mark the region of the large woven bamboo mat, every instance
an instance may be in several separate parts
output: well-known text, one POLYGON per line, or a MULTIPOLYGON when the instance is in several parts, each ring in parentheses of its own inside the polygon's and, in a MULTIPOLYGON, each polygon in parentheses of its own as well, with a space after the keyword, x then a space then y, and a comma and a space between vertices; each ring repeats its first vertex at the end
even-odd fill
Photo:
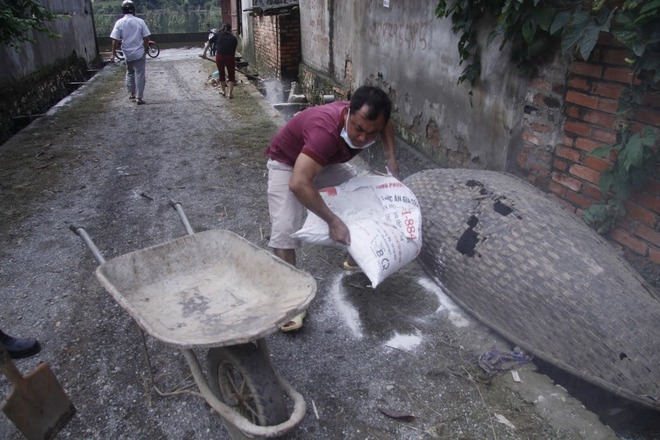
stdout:
POLYGON ((456 302, 482 322, 530 353, 600 387, 648 407, 660 409, 660 302, 653 294, 652 288, 616 252, 612 246, 575 216, 539 190, 518 178, 499 172, 457 169, 433 169, 412 175, 404 181, 418 198, 423 214, 423 246, 419 261, 456 302))

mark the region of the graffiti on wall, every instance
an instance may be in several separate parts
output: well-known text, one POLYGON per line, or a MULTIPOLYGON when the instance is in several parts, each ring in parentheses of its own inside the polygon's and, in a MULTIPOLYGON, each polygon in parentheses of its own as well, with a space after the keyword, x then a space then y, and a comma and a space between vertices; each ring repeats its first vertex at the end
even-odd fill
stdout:
POLYGON ((419 21, 407 23, 373 22, 369 24, 367 33, 370 43, 383 47, 391 47, 399 50, 418 51, 423 51, 431 49, 431 21, 419 21))
POLYGON ((303 44, 307 44, 311 47, 321 48, 325 48, 329 47, 330 43, 329 37, 326 31, 326 24, 324 18, 317 18, 309 21, 309 25, 305 27, 305 38, 303 38, 303 44))

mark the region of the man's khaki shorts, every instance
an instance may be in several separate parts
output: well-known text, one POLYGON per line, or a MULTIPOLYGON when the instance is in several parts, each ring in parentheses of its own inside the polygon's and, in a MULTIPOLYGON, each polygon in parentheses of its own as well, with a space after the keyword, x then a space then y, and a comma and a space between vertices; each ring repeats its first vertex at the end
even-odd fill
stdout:
MULTIPOLYGON (((288 165, 269 159, 267 163, 268 173, 268 201, 271 226, 271 232, 269 246, 278 249, 296 249, 300 244, 300 240, 289 237, 303 226, 306 215, 306 210, 289 188, 289 182, 293 168, 288 165)), ((348 164, 327 165, 314 181, 316 187, 320 189, 338 185, 357 175, 355 168, 348 164)))

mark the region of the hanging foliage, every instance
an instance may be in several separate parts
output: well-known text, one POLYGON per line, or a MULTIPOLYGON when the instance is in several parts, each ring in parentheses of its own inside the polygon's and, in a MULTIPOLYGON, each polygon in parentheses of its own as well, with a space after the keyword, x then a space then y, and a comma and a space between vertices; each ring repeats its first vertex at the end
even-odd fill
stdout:
POLYGON ((501 48, 507 43, 511 45, 512 61, 524 72, 530 75, 557 49, 587 61, 591 55, 601 32, 607 32, 630 50, 632 56, 626 60, 638 81, 621 94, 618 105, 619 125, 616 143, 595 149, 590 155, 611 159, 612 165, 610 169, 602 173, 599 184, 605 201, 593 205, 583 213, 585 221, 601 233, 608 231, 625 212, 624 203, 630 195, 632 186, 641 186, 660 164, 660 152, 657 145, 657 134, 648 127, 638 132, 634 132, 629 119, 642 102, 642 97, 648 94, 657 96, 660 79, 660 0, 595 0, 591 1, 547 0, 439 0, 436 7, 436 16, 452 19, 452 31, 460 35, 457 49, 462 63, 467 63, 458 80, 459 84, 466 81, 473 85, 480 77, 480 65, 476 31, 481 29, 487 16, 496 17, 497 21, 487 37, 488 45, 501 36, 501 48))
POLYGON ((32 34, 33 31, 46 33, 50 38, 57 38, 61 36, 50 30, 47 24, 59 17, 49 11, 40 3, 36 0, 14 0, 10 2, 0 2, 0 43, 10 46, 18 51, 22 50, 21 43, 28 41, 33 41, 32 34))

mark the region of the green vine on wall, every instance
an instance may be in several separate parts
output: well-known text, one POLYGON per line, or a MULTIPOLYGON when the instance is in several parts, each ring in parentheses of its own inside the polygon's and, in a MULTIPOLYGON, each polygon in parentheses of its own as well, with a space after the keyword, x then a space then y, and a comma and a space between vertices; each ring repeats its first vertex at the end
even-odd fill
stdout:
POLYGON ((42 32, 51 38, 59 38, 60 35, 50 30, 48 23, 53 21, 58 18, 68 18, 68 16, 58 15, 52 13, 36 0, 12 0, 14 1, 0 3, 0 44, 7 45, 20 52, 22 51, 21 43, 34 41, 31 35, 32 31, 42 32))
POLYGON ((656 141, 658 135, 648 127, 642 129, 632 124, 630 118, 636 109, 640 106, 645 95, 657 96, 660 79, 660 0, 585 0, 581 1, 559 0, 439 0, 435 12, 437 17, 451 17, 453 32, 459 34, 458 51, 461 63, 468 62, 457 82, 467 81, 472 84, 479 78, 481 69, 477 39, 477 31, 483 28, 486 17, 496 17, 497 21, 488 35, 489 44, 498 37, 502 37, 500 49, 507 43, 511 45, 512 62, 528 75, 533 75, 540 64, 544 62, 560 48, 563 53, 578 56, 585 60, 589 59, 601 32, 608 32, 631 51, 632 56, 626 60, 637 80, 620 96, 618 104, 619 126, 616 143, 595 149, 590 155, 612 159, 611 168, 602 173, 599 184, 604 197, 603 202, 594 204, 584 212, 583 219, 600 233, 607 232, 625 212, 624 203, 629 197, 633 186, 641 186, 660 163, 660 153, 656 141))

